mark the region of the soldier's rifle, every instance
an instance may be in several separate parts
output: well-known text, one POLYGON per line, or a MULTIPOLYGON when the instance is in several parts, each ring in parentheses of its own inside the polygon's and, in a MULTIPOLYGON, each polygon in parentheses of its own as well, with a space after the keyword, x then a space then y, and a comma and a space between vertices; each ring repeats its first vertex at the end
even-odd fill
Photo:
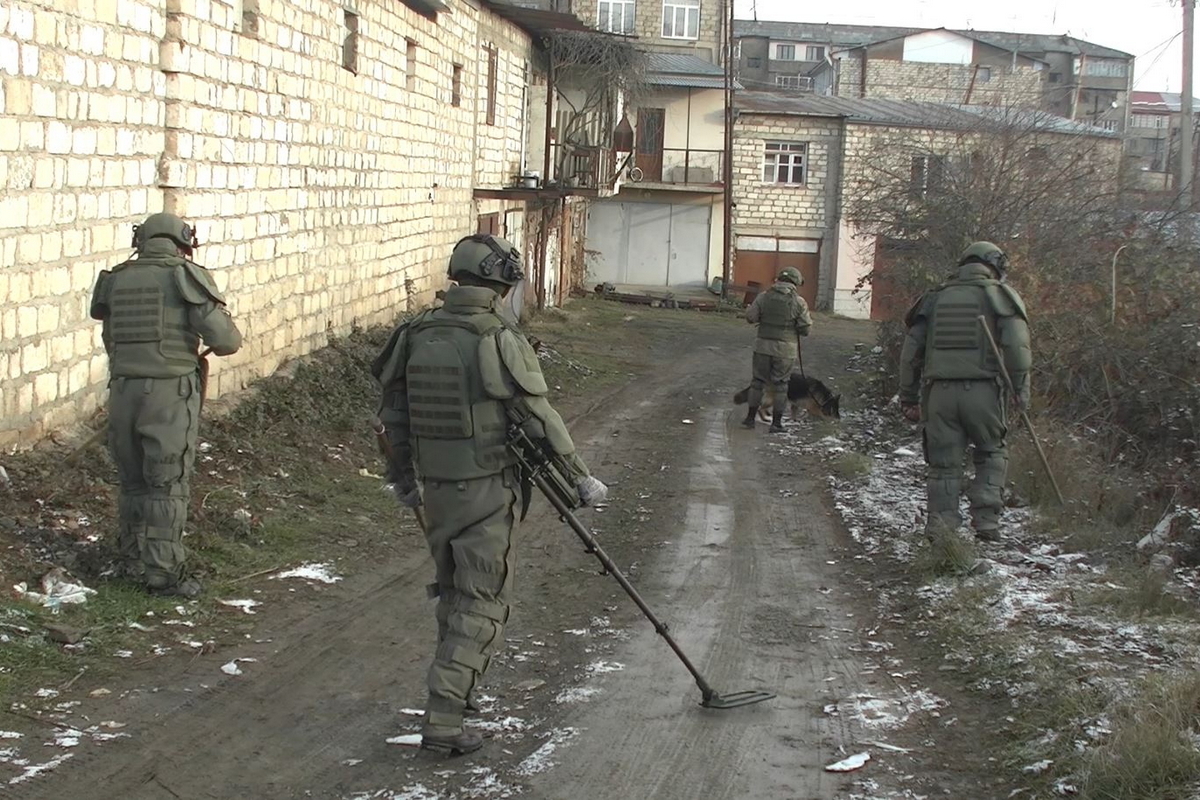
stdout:
POLYGON ((977 318, 985 334, 998 365, 1000 374, 1011 396, 1016 404, 1020 416, 1030 435, 1041 464, 1045 471, 1050 481, 1058 502, 1065 506, 1065 500, 1058 483, 1049 463, 1026 409, 1006 368, 1003 356, 985 315, 981 315, 977 318))
POLYGON ((574 511, 585 506, 570 478, 571 473, 561 456, 554 452, 545 438, 545 432, 539 420, 515 404, 509 404, 509 410, 508 446, 518 461, 523 479, 531 481, 547 499, 583 543, 587 553, 594 555, 607 573, 612 575, 666 642, 691 675, 702 694, 701 705, 708 708, 725 709, 758 703, 775 697, 775 693, 757 690, 742 691, 723 695, 712 688, 670 634, 667 625, 658 618, 619 568, 599 545, 590 530, 579 520, 574 511))

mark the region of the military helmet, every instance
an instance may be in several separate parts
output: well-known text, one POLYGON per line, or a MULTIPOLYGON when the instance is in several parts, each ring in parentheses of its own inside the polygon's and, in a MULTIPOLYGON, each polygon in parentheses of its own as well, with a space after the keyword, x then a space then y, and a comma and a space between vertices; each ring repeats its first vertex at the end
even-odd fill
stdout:
POLYGON ((168 238, 174 241, 177 245, 190 251, 200 246, 194 228, 180 218, 172 214, 161 212, 150 215, 142 224, 134 225, 132 243, 133 247, 140 250, 152 239, 161 238, 168 238))
POLYGON ((971 263, 981 263, 992 267, 1000 277, 1006 274, 1008 266, 1008 259, 1002 250, 996 245, 990 242, 979 241, 970 245, 963 253, 959 262, 959 267, 971 263))
POLYGON ((461 239, 456 245, 449 260, 448 275, 452 280, 464 275, 473 275, 485 281, 499 283, 510 286, 516 285, 524 276, 521 264, 521 254, 514 245, 505 240, 490 234, 477 234, 461 239))
POLYGON ((798 287, 803 285, 804 281, 802 276, 796 268, 792 267, 786 267, 779 272, 776 278, 777 281, 784 281, 789 282, 798 287))

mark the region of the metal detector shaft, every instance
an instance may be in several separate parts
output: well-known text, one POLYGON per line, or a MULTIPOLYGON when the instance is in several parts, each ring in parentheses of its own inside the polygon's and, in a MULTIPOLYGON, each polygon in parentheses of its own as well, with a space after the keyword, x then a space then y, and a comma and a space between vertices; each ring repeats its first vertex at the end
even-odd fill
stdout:
POLYGON ((670 647, 692 676, 706 702, 717 694, 706 681, 670 634, 667 625, 659 620, 627 578, 597 542, 594 536, 575 515, 572 509, 561 500, 541 474, 535 472, 532 477, 535 486, 541 491, 584 544, 588 552, 594 554, 603 566, 617 581, 670 647))
POLYGON ((981 315, 977 318, 987 338, 992 351, 997 361, 1000 373, 1009 392, 1016 402, 1019 414, 1032 439, 1038 457, 1050 481, 1058 502, 1062 505, 1066 505, 1065 500, 1057 481, 1025 408, 1019 397, 1014 383, 1006 368, 1002 354, 985 316, 981 315))

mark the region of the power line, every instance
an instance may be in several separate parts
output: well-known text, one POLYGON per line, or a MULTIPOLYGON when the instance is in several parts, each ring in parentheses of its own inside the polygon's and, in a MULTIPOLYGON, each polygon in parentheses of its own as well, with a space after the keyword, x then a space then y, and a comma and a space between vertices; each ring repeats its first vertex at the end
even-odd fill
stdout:
POLYGON ((1156 48, 1152 48, 1147 54, 1155 49, 1162 48, 1158 54, 1145 69, 1140 79, 1135 79, 1134 84, 1135 88, 1153 70, 1155 66, 1168 51, 1171 44, 1182 35, 1182 31, 1179 31, 1162 44, 1156 48))

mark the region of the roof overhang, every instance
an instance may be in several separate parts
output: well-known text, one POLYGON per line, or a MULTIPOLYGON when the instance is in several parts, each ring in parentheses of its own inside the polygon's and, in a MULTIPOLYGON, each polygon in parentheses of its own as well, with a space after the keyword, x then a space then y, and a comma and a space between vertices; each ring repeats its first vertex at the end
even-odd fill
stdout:
POLYGON ((572 14, 515 6, 490 0, 481 0, 481 4, 490 11, 516 25, 533 36, 544 37, 558 31, 575 31, 600 33, 584 23, 577 17, 572 14))
POLYGON ((442 0, 400 0, 400 2, 416 11, 424 16, 433 17, 440 13, 449 13, 452 9, 447 3, 442 0))

